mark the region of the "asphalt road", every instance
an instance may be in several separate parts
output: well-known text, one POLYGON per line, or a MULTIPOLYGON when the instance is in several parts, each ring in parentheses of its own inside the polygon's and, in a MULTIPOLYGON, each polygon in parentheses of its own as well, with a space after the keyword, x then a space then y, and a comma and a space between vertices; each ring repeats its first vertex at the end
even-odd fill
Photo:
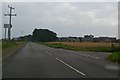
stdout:
POLYGON ((115 63, 110 62, 103 59, 110 53, 96 52, 78 51, 73 51, 61 49, 57 49, 51 48, 33 43, 32 42, 28 42, 18 53, 16 53, 8 58, 4 61, 3 60, 2 71, 2 77, 5 78, 117 78, 118 76, 118 65, 115 63))

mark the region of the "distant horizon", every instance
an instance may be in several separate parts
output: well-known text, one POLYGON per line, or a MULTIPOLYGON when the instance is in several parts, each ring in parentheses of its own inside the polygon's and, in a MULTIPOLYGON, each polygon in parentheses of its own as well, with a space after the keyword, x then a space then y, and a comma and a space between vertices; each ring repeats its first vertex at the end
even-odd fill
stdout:
MULTIPOLYGON (((101 37, 107 37, 111 38, 112 37, 113 38, 120 39, 119 37, 113 36, 101 35, 102 36, 94 36, 94 34, 85 34, 81 36, 74 36, 70 35, 66 36, 58 36, 57 34, 57 37, 84 37, 86 35, 92 35, 97 38, 98 37, 98 38, 101 37)), ((28 35, 32 35, 32 33, 28 34, 18 36, 12 37, 11 36, 11 40, 13 38, 22 37, 28 35)), ((48 29, 46 28, 39 28, 42 29, 48 29)), ((4 39, 4 37, 0 38, 0 39, 4 39)), ((56 33, 55 31, 51 30, 52 31, 56 33)), ((48 30, 50 30, 49 28, 48 30)), ((36 28, 35 27, 35 29, 36 29, 36 28)), ((38 28, 37 27, 37 29, 38 29, 38 28)))
MULTIPOLYGON (((95 37, 93 38, 105 37, 113 38, 120 39, 120 38, 113 36, 95 36, 92 34, 86 34, 82 36, 56 36, 59 37, 84 37, 86 35, 93 35, 95 37)), ((15 37, 11 37, 13 38, 16 38, 23 37, 27 35, 33 35, 31 34, 28 34, 19 36, 15 37)), ((4 39, 3 37, 2 39, 4 39)))

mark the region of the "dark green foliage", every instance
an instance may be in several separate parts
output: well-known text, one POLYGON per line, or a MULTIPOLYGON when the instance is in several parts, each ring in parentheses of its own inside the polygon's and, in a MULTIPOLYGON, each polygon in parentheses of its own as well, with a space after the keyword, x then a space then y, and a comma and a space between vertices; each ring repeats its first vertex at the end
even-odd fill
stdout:
POLYGON ((52 31, 50 31, 47 29, 35 29, 33 32, 33 36, 32 40, 36 42, 49 42, 56 41, 57 37, 57 34, 52 31))
POLYGON ((24 36, 27 41, 32 41, 32 35, 27 35, 25 36, 24 36))
POLYGON ((28 34, 30 35, 21 36, 16 39, 14 38, 10 41, 32 41, 32 35, 28 34))

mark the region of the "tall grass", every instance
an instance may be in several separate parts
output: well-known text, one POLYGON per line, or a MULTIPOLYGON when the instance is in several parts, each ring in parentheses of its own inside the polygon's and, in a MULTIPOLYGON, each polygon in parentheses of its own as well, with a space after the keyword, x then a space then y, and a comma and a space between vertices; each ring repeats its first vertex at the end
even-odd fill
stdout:
POLYGON ((77 47, 107 47, 118 46, 117 43, 113 43, 112 45, 112 43, 98 42, 49 42, 47 43, 56 44, 63 44, 77 47))
POLYGON ((79 43, 81 42, 47 42, 49 43, 44 43, 44 45, 51 47, 57 48, 61 48, 66 49, 80 51, 97 51, 102 52, 100 51, 105 52, 112 52, 117 50, 117 44, 114 44, 114 48, 111 43, 96 43, 90 42, 92 43, 88 42, 90 43, 85 42, 79 43))
POLYGON ((10 55, 16 51, 21 47, 23 47, 21 46, 25 44, 25 42, 21 42, 13 41, 3 41, 2 44, 2 55, 3 57, 6 56, 10 55))
POLYGON ((23 41, 2 41, 2 49, 10 48, 15 46, 20 45, 26 43, 23 41))
POLYGON ((4 49, 12 47, 18 44, 19 43, 13 42, 2 42, 2 49, 4 49))
POLYGON ((0 50, 2 47, 2 42, 0 40, 0 50))

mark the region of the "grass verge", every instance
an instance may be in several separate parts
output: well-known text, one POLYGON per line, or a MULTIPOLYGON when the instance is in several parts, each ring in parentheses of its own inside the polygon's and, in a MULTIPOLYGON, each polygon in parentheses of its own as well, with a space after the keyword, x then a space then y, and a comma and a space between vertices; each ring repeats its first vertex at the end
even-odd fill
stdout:
POLYGON ((12 54, 16 51, 23 45, 25 44, 25 42, 21 42, 11 41, 3 41, 2 44, 2 56, 3 58, 12 54))
POLYGON ((120 51, 115 51, 117 52, 114 52, 107 57, 107 60, 120 63, 120 51))
POLYGON ((20 43, 14 42, 2 42, 2 49, 4 49, 16 46, 20 43))

